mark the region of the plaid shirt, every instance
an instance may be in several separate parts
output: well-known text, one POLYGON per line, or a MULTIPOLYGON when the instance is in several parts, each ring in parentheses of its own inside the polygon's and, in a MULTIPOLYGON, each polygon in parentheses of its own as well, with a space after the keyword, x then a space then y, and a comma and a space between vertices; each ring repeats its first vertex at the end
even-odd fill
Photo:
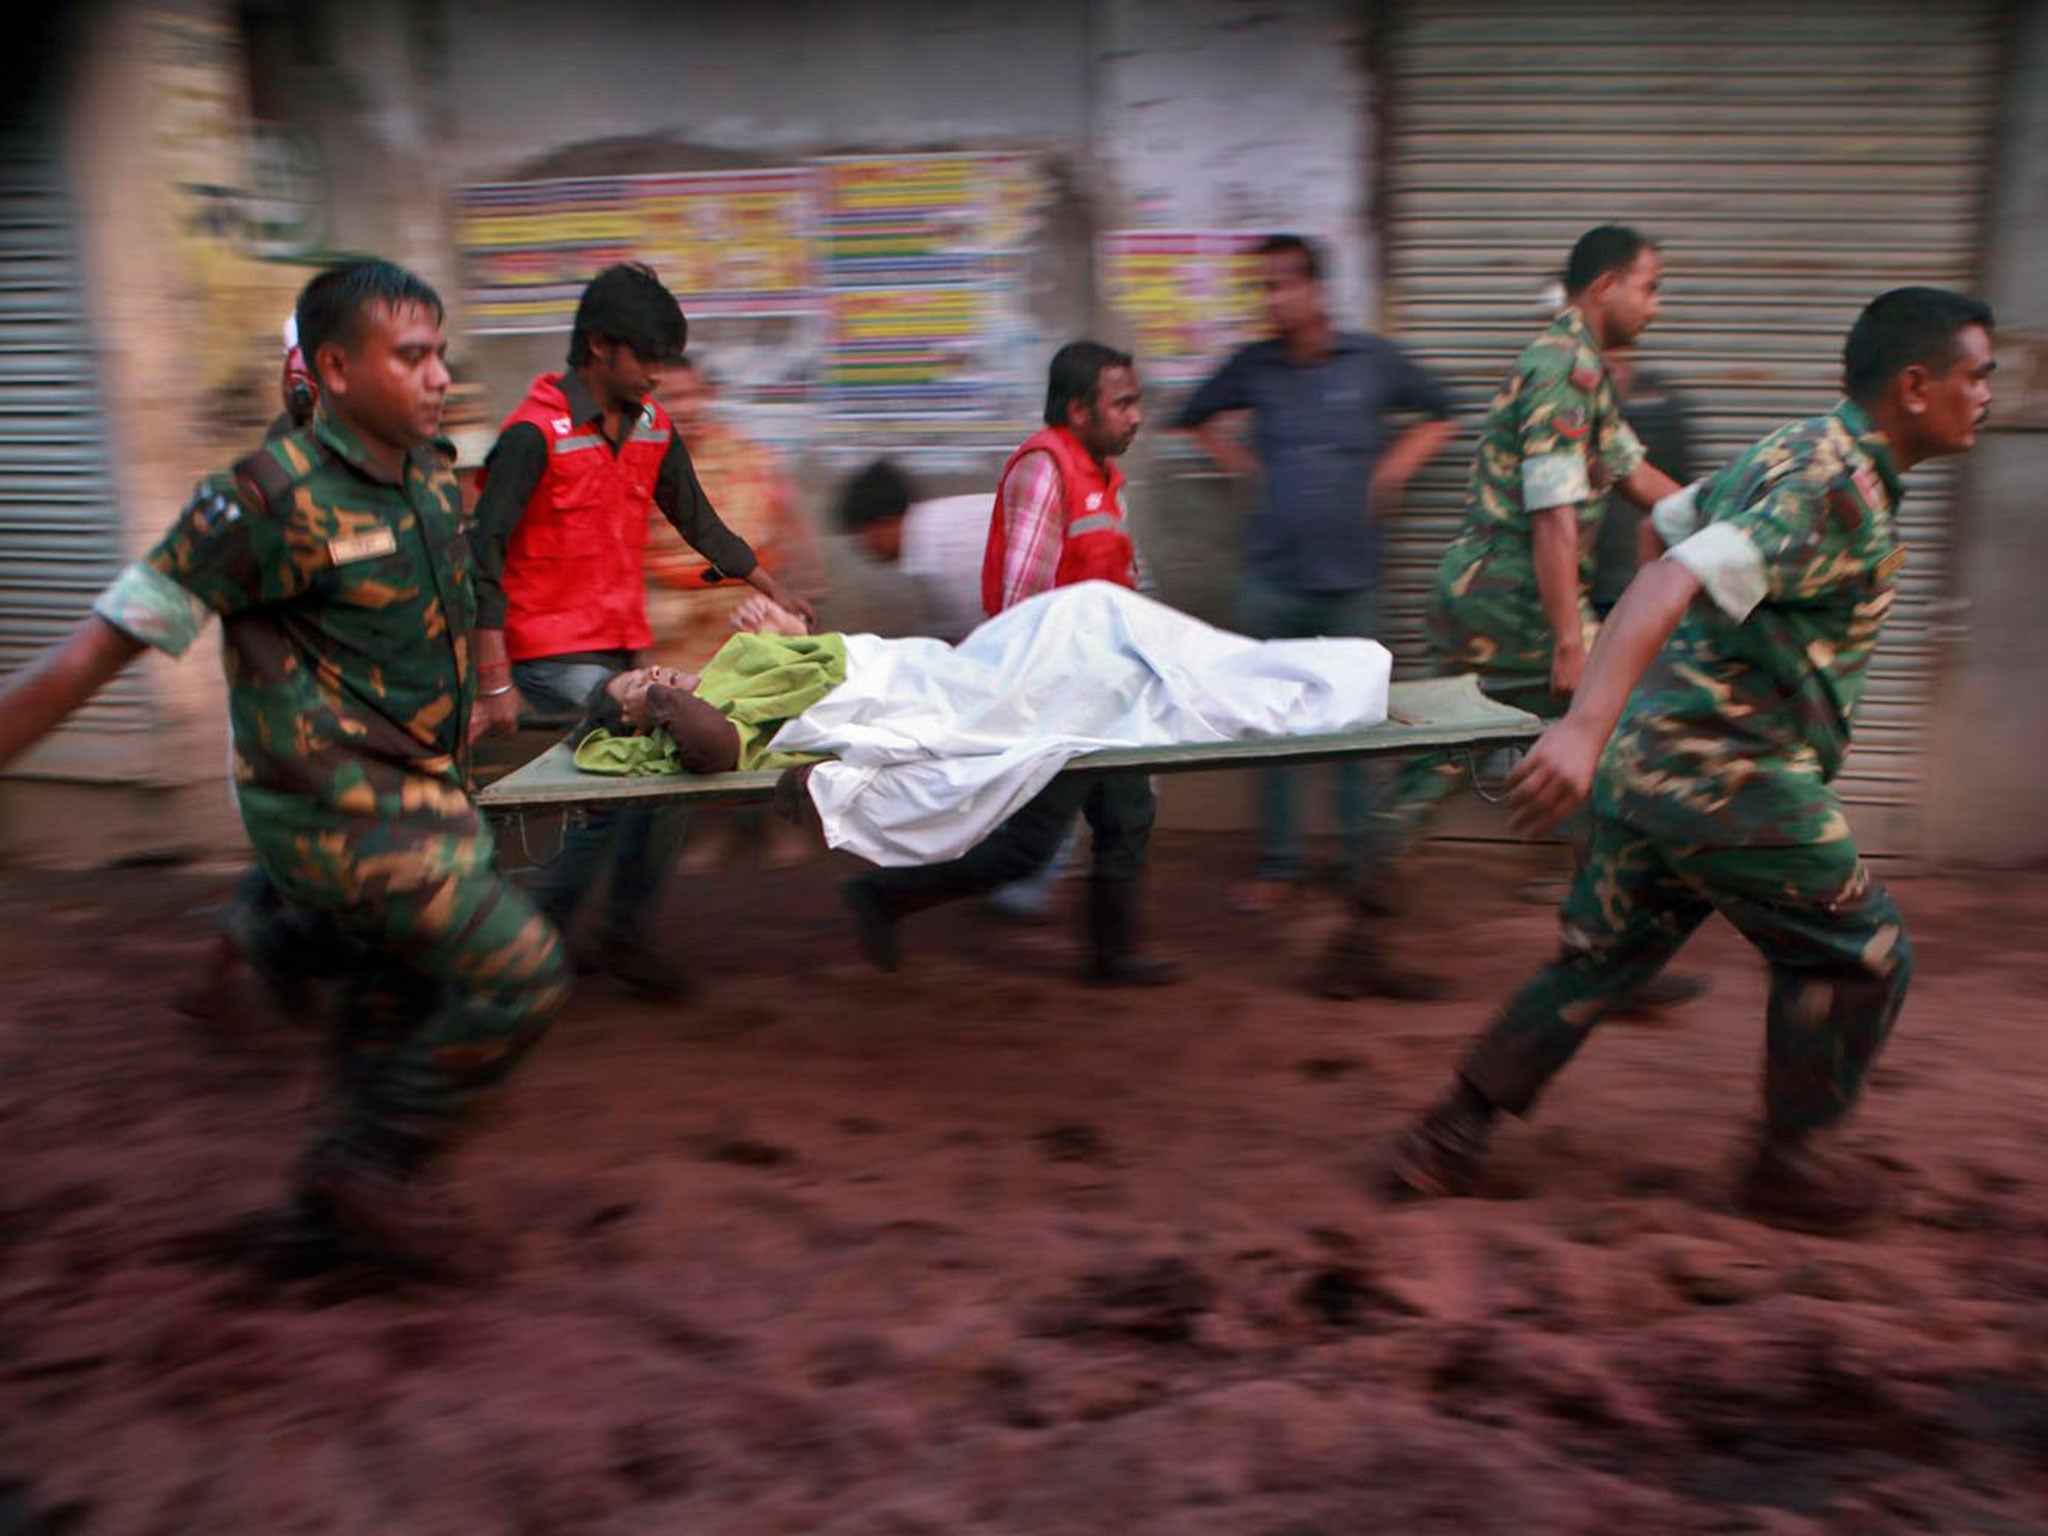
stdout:
MULTIPOLYGON (((1063 546, 1066 503, 1057 463, 1049 453, 1037 450, 1019 459, 1004 482, 1002 512, 1005 534, 1005 559, 1001 590, 1001 608, 1005 610, 1056 586, 1056 574, 1063 546)), ((1152 592, 1154 585, 1142 556, 1137 553, 1134 540, 1130 586, 1142 592, 1152 592)))

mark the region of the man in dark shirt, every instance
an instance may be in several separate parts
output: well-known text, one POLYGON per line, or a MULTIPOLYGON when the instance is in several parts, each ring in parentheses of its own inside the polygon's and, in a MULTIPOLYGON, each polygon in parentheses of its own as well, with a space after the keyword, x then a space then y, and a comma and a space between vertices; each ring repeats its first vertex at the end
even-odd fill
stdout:
MULTIPOLYGON (((722 523, 699 483, 686 448, 652 393, 659 365, 682 354, 688 329, 678 302, 649 268, 621 264, 594 277, 579 303, 565 373, 540 376, 506 422, 486 464, 471 537, 477 574, 477 655, 485 729, 503 735, 515 729, 523 702, 545 713, 573 716, 599 681, 634 664, 653 641, 645 613, 643 559, 651 502, 722 577, 747 581, 774 602, 813 621, 812 607, 762 568, 749 546, 722 523)), ((572 949, 582 968, 607 970, 638 992, 678 996, 682 978, 648 940, 648 927, 678 844, 679 812, 636 809, 599 815, 566 834, 561 852, 538 883, 537 904, 567 932, 584 895, 612 854, 609 917, 593 945, 572 949)))
MULTIPOLYGON (((1386 339, 1336 329, 1330 318, 1319 250, 1300 236, 1274 235, 1259 247, 1266 313, 1274 335, 1239 351, 1191 397, 1178 418, 1228 474, 1260 476, 1262 495, 1246 533, 1245 566, 1235 598, 1234 627, 1259 639, 1376 635, 1380 626, 1378 591, 1382 519, 1394 514, 1409 478, 1445 446, 1454 432, 1452 397, 1434 378, 1386 339), (1252 453, 1219 430, 1216 416, 1241 409, 1253 412, 1252 453), (1397 412, 1426 418, 1402 430, 1389 430, 1397 412)), ((1270 910, 1303 875, 1294 810, 1294 773, 1275 771, 1264 776, 1264 847, 1254 881, 1236 893, 1241 911, 1270 910)), ((1338 814, 1348 863, 1363 862, 1370 810, 1365 768, 1356 762, 1338 765, 1338 814)))

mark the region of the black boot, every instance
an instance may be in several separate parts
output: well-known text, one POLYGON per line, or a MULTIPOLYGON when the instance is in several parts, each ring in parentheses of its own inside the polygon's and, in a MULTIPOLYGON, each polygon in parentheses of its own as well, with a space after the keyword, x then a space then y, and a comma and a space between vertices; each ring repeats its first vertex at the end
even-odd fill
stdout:
POLYGON ((1483 1165, 1498 1112, 1492 1104, 1461 1078, 1449 1095, 1399 1135, 1381 1172, 1381 1191, 1390 1198, 1400 1200, 1474 1195, 1481 1186, 1483 1165))
POLYGON ((1890 1191, 1873 1166, 1814 1147, 1806 1137, 1765 1135, 1736 1188, 1736 1205, 1742 1212, 1765 1224, 1819 1235, 1844 1236, 1870 1229, 1891 1214, 1894 1203, 1890 1191))
POLYGON ((1137 882, 1091 878, 1088 891, 1088 954, 1082 977, 1088 985, 1110 987, 1152 987, 1172 984, 1180 979, 1180 968, 1170 962, 1140 957, 1136 952, 1135 930, 1138 893, 1137 882))
POLYGON ((1440 976, 1406 967, 1395 956, 1384 922, 1362 912, 1346 920, 1329 938, 1308 976, 1308 990, 1318 996, 1335 1000, 1354 1000, 1369 996, 1420 1002, 1438 1001, 1450 995, 1451 988, 1440 976))
POLYGON ((892 973, 899 969, 900 955, 894 930, 900 914, 895 904, 870 876, 862 875, 847 879, 841 886, 841 896, 853 920, 857 942, 865 958, 879 970, 892 973))
POLYGON ((430 1139, 382 1129, 319 1143, 300 1164, 296 1192, 299 1217, 310 1229, 331 1235, 355 1255, 391 1269, 434 1280, 475 1284, 489 1279, 503 1270, 509 1254, 495 1236, 479 1226, 427 1169, 436 1147, 430 1139))

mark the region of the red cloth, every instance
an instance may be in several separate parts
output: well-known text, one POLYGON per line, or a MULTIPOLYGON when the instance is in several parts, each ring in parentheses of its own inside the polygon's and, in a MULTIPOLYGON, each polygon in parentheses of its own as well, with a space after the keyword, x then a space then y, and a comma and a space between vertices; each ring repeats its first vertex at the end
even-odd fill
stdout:
POLYGON ((509 659, 516 661, 587 651, 639 650, 652 644, 643 595, 643 559, 657 478, 671 441, 671 422, 657 402, 648 399, 615 453, 595 424, 574 421, 558 374, 536 378, 524 402, 507 417, 500 432, 522 422, 538 428, 549 447, 548 463, 507 545, 503 583, 506 599, 505 640, 509 659))

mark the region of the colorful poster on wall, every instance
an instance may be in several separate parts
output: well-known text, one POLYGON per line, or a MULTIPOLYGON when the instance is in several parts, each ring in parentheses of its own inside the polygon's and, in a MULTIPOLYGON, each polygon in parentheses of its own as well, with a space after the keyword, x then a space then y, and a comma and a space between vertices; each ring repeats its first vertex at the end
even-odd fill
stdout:
POLYGON ((818 375, 823 318, 812 266, 815 172, 798 167, 743 171, 572 178, 469 186, 458 190, 457 232, 463 265, 467 328, 476 335, 569 331, 583 286, 595 272, 618 261, 644 261, 677 294, 690 321, 690 353, 715 372, 725 404, 737 410, 755 432, 787 449, 805 437, 807 407, 818 375))
POLYGON ((457 224, 470 328, 480 334, 568 330, 583 285, 599 268, 621 261, 642 261, 653 267, 695 315, 807 311, 815 306, 806 232, 811 221, 812 173, 798 169, 575 178, 469 186, 458 190, 457 224))
POLYGON ((1046 183, 1033 159, 1019 155, 933 154, 831 159, 820 163, 819 273, 828 319, 822 390, 836 437, 883 443, 910 451, 1004 444, 1032 415, 1042 349, 1024 304, 1024 257, 1046 201, 1046 183))
POLYGON ((1261 330, 1258 263, 1253 251, 1261 236, 1236 232, 1169 230, 1110 231, 1102 239, 1102 263, 1107 301, 1127 325, 1143 378, 1160 386, 1190 386, 1207 376, 1238 347, 1255 338, 1261 330))

